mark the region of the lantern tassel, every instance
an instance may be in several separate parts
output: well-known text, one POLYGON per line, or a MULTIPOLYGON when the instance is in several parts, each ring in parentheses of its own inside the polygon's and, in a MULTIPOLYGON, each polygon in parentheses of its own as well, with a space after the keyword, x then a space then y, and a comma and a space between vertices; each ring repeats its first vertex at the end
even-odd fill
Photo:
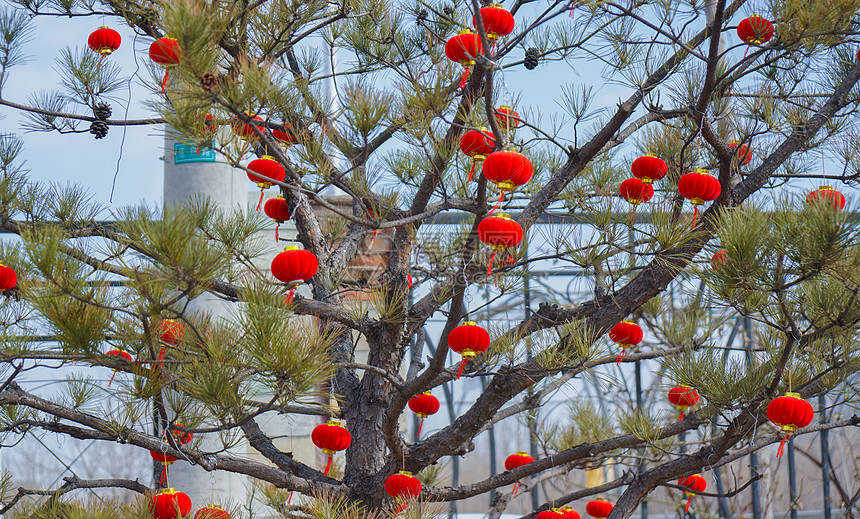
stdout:
POLYGON ((377 236, 378 230, 379 229, 375 229, 372 233, 371 237, 370 246, 371 248, 377 236))
POLYGON ((471 167, 468 174, 467 182, 471 182, 473 180, 473 176, 476 168, 477 162, 477 160, 473 158, 472 166, 471 167))
POLYGON ((326 465, 324 469, 323 475, 327 478, 330 469, 332 465, 333 458, 332 455, 328 455, 328 457, 326 465))
POLYGON ((461 361, 457 375, 457 380, 459 380, 461 376, 465 366, 469 359, 463 358, 461 361))
POLYGON ((616 357, 615 363, 619 366, 624 359, 625 359, 626 355, 626 349, 622 349, 621 353, 616 357))
POLYGON ((470 75, 471 69, 467 66, 464 70, 463 72, 460 80, 458 86, 461 89, 465 87, 467 82, 470 75))
POLYGON ((515 482, 512 493, 513 494, 512 497, 516 497, 519 489, 520 487, 520 482, 518 481, 516 482, 515 482))
POLYGON ((109 387, 111 386, 112 382, 113 381, 116 374, 116 370, 114 370, 112 375, 109 381, 108 386, 109 387))
POLYGON ((679 420, 677 421, 682 421, 684 420, 685 410, 685 406, 682 406, 680 409, 680 413, 679 420))
POLYGON ((420 420, 417 432, 416 439, 418 439, 420 438, 423 425, 424 421, 424 418, 420 418, 422 419, 420 420))
POLYGON ((784 449, 785 444, 789 437, 790 437, 790 433, 784 436, 778 448, 776 456, 778 458, 782 457, 784 449))
POLYGON ((169 69, 165 69, 165 74, 161 83, 161 91, 162 95, 165 91, 165 88, 169 78, 169 69))
POLYGON ((276 242, 279 241, 279 227, 280 223, 276 223, 275 234, 275 238, 276 242))
POLYGON ((404 502, 399 505, 394 515, 396 516, 398 515, 408 507, 408 502, 404 502))
POLYGON ((261 206, 263 201, 264 195, 264 191, 261 187, 260 194, 260 196, 255 211, 260 211, 261 206))
POLYGON ((690 493, 686 503, 685 510, 687 512, 689 512, 691 505, 691 501, 694 495, 690 493))
POLYGON ((289 495, 288 496, 287 504, 289 505, 293 496, 293 491, 290 491, 289 495))
POLYGON ((506 192, 502 191, 501 190, 499 199, 493 207, 488 214, 488 215, 492 215, 497 209, 499 209, 504 199, 505 193, 506 192))
POLYGON ((637 206, 635 204, 631 212, 630 223, 630 227, 633 228, 635 223, 635 218, 636 210, 637 206))
MULTIPOLYGON (((166 348, 161 348, 159 355, 159 360, 164 360, 165 358, 166 352, 166 348)), ((164 364, 165 363, 161 362, 157 364, 160 368, 164 368, 164 364)))
POLYGON ((288 306, 292 306, 295 292, 297 290, 297 286, 293 286, 289 291, 286 297, 285 298, 284 304, 288 306))
POLYGON ((697 220, 698 209, 698 205, 695 205, 694 214, 691 226, 691 229, 695 228, 696 218, 697 220))
POLYGON ((163 467, 161 472, 159 481, 159 485, 164 486, 167 480, 167 475, 168 465, 163 463, 163 467))
POLYGON ((487 267, 487 274, 488 276, 492 274, 492 271, 494 259, 496 255, 496 251, 494 251, 491 255, 488 260, 487 267))

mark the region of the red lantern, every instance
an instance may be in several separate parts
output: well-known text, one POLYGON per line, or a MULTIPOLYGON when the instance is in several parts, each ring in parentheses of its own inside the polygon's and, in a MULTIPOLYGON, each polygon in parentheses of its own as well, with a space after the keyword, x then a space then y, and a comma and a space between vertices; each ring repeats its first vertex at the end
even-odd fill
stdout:
POLYGON ((15 271, 13 268, 6 266, 0 261, 0 292, 5 292, 14 288, 17 284, 17 276, 15 271))
POLYGON ((436 413, 440 408, 440 403, 438 399, 432 395, 430 391, 426 391, 411 398, 408 403, 409 408, 421 418, 416 436, 420 438, 421 431, 423 424, 425 418, 436 413))
MULTIPOLYGON (((515 24, 514 18, 512 14, 501 6, 501 4, 494 3, 480 9, 480 13, 488 40, 495 43, 498 38, 509 34, 513 31, 515 24)), ((473 25, 477 32, 477 19, 473 14, 473 25)))
POLYGON ((194 514, 194 519, 230 519, 231 517, 229 513, 220 506, 216 504, 211 504, 206 507, 200 509, 194 514))
MULTIPOLYGON (((248 124, 243 122, 237 117, 235 117, 231 124, 231 128, 236 135, 242 139, 248 141, 256 139, 258 136, 254 128, 258 129, 261 133, 265 133, 267 127, 248 124)), ((255 116, 251 117, 251 114, 245 114, 253 119, 255 121, 264 121, 260 116, 255 116)))
POLYGON ((474 58, 478 55, 483 53, 483 49, 480 35, 473 33, 470 30, 466 29, 461 31, 446 42, 445 51, 447 58, 464 66, 464 70, 459 83, 460 88, 464 87, 469 76, 471 68, 475 63, 474 58))
POLYGON ((707 483, 704 477, 700 474, 696 474, 679 479, 678 484, 683 487, 687 488, 691 491, 684 491, 688 497, 685 510, 689 512, 692 498, 696 495, 695 492, 702 492, 707 488, 707 483))
POLYGON ((263 190, 275 185, 264 176, 279 182, 283 182, 286 175, 286 168, 271 156, 265 155, 260 158, 254 160, 249 163, 247 167, 248 171, 246 176, 260 188, 260 198, 257 205, 256 210, 259 211, 264 195, 263 190))
POLYGON ((291 212, 283 196, 279 195, 277 197, 267 200, 263 208, 265 214, 276 222, 275 235, 276 241, 279 241, 279 225, 291 218, 291 212))
POLYGON ((622 197, 635 206, 640 203, 649 201, 654 196, 654 189, 652 183, 646 183, 642 180, 638 178, 631 178, 623 181, 620 186, 619 190, 622 197))
POLYGON ((291 304, 294 293, 297 286, 311 279, 317 273, 319 265, 316 257, 312 252, 301 249, 295 245, 287 247, 273 259, 271 266, 271 270, 274 277, 280 281, 287 284, 290 288, 286 301, 287 304, 291 304))
POLYGON ((808 204, 815 204, 823 202, 821 201, 829 202, 829 204, 833 209, 842 210, 846 203, 846 198, 842 193, 830 186, 821 186, 820 188, 808 194, 805 201, 808 204))
POLYGON ((513 128, 519 128, 522 124, 519 114, 507 105, 503 105, 494 110, 494 115, 499 125, 508 133, 513 128))
POLYGON ((668 167, 665 161, 652 154, 646 154, 635 159, 631 166, 631 171, 634 177, 641 179, 644 183, 648 184, 660 180, 665 177, 668 172, 668 167))
POLYGON ((777 457, 781 457, 783 452, 785 442, 796 430, 807 426, 812 422, 814 415, 814 411, 812 405, 801 397, 800 394, 788 392, 784 396, 778 397, 771 401, 767 408, 767 415, 769 420, 776 425, 780 427, 782 431, 786 433, 779 446, 777 453, 777 457))
POLYGON ((523 231, 521 226, 508 215, 503 213, 499 213, 495 215, 487 217, 480 222, 477 229, 478 239, 492 248, 493 252, 488 260, 487 269, 487 275, 491 275, 492 271, 493 261, 497 252, 503 251, 509 248, 518 246, 523 238, 523 231))
POLYGON ((495 145, 495 136, 486 128, 482 127, 477 130, 470 130, 463 135, 460 140, 460 148, 464 154, 473 159, 472 165, 468 175, 467 181, 472 181, 474 172, 476 168, 477 163, 484 161, 487 155, 493 152, 495 145))
POLYGON ((728 255, 727 250, 723 249, 714 253, 711 259, 711 266, 713 270, 717 271, 726 265, 728 261, 728 255))
POLYGON ((328 455, 328 459, 323 474, 327 476, 332 464, 333 455, 337 452, 347 449, 351 444, 351 435, 347 429, 340 424, 340 421, 332 419, 325 424, 318 425, 312 432, 312 440, 315 445, 328 455))
POLYGON ((760 45, 770 40, 774 34, 774 27, 770 21, 758 15, 753 15, 739 22, 737 29, 737 33, 740 39, 746 43, 760 45))
POLYGON ((181 518, 189 514, 192 508, 192 502, 188 495, 182 492, 177 491, 173 488, 165 488, 151 498, 149 506, 154 519, 174 519, 181 518))
POLYGON ((526 184, 532 177, 534 171, 532 164, 528 158, 524 155, 515 151, 494 151, 487 156, 484 162, 482 170, 485 177, 490 181, 497 185, 498 189, 503 192, 508 191, 513 191, 519 186, 526 184))
POLYGON ((700 398, 698 393, 694 388, 684 385, 683 385, 670 389, 668 393, 668 401, 680 409, 679 421, 683 420, 685 410, 689 407, 696 405, 700 398))
POLYGON ((731 148, 737 148, 736 155, 741 165, 746 165, 750 163, 752 159, 752 154, 746 145, 742 145, 737 141, 732 140, 727 144, 731 148))
POLYGON ((187 444, 191 442, 193 438, 193 433, 184 431, 177 428, 177 427, 184 428, 183 424, 179 422, 174 422, 173 426, 170 427, 170 431, 173 436, 179 443, 183 445, 187 444))
POLYGON ((290 145, 295 144, 297 140, 292 130, 292 124, 284 122, 283 125, 285 129, 284 131, 276 129, 272 129, 272 133, 275 139, 285 145, 290 145))
MULTIPOLYGON (((504 464, 506 470, 511 470, 536 461, 533 457, 522 451, 519 451, 507 457, 504 464)), ((516 497, 520 484, 518 480, 514 485, 513 490, 513 497, 516 497)))
POLYGON ((580 514, 569 506, 566 505, 561 507, 561 511, 566 517, 566 519, 580 519, 580 514))
MULTIPOLYGON (((394 498, 405 500, 417 498, 421 494, 422 488, 421 482, 408 471, 400 471, 396 474, 392 474, 386 479, 384 487, 387 493, 394 498)), ((396 516, 406 508, 409 504, 404 502, 399 506, 394 515, 396 516)))
POLYGON ((90 34, 88 40, 88 45, 91 50, 98 53, 103 57, 109 55, 120 47, 121 43, 121 36, 117 31, 106 26, 101 26, 90 34))
MULTIPOLYGON (((127 362, 132 362, 133 360, 132 356, 127 352, 123 350, 119 349, 114 349, 107 351, 105 355, 118 356, 127 362)), ((110 387, 115 376, 117 370, 114 369, 111 377, 109 381, 108 387, 110 387)))
POLYGON ((560 509, 554 507, 549 510, 542 511, 537 514, 536 519, 567 519, 567 515, 560 509))
POLYGON ((609 501, 604 498, 598 498, 591 501, 586 505, 586 512, 591 516, 597 519, 604 519, 612 512, 613 506, 609 501))
POLYGON ((169 319, 164 319, 157 324, 156 333, 160 341, 168 344, 175 345, 179 343, 184 336, 184 326, 179 322, 169 319))
POLYGON ((159 480, 159 484, 161 485, 165 484, 167 475, 168 466, 177 460, 177 459, 171 456, 165 454, 161 452, 149 450, 150 454, 153 459, 161 463, 163 467, 161 473, 159 480))
POLYGON ((715 200, 721 193, 721 187, 718 179, 712 176, 705 169, 697 169, 694 171, 686 174, 681 177, 678 182, 678 189, 680 194, 694 205, 695 209, 692 225, 694 228, 699 206, 709 201, 715 200))
POLYGON ((622 350, 616 360, 616 364, 620 363, 626 355, 626 349, 634 346, 640 343, 644 336, 643 331, 639 325, 629 320, 624 320, 615 325, 609 332, 609 338, 614 342, 618 343, 622 350))
POLYGON ((169 69, 175 66, 180 62, 182 54, 178 43, 176 39, 165 36, 157 39, 150 45, 149 54, 151 60, 165 68, 165 73, 161 85, 161 92, 163 93, 167 82, 169 78, 169 69))
POLYGON ((462 360, 457 375, 457 379, 459 379, 467 362, 488 349, 490 345, 490 337, 488 331, 471 321, 467 321, 450 331, 448 338, 448 344, 452 351, 461 354, 462 360))

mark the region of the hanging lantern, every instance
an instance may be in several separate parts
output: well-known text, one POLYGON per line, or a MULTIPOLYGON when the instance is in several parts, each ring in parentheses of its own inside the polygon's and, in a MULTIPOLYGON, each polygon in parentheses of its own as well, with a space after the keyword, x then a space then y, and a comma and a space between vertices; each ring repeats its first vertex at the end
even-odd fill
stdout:
POLYGON ((475 63, 474 58, 480 54, 483 54, 483 50, 480 35, 473 33, 470 30, 466 29, 461 31, 446 42, 445 51, 447 57, 451 60, 460 64, 465 68, 458 86, 463 89, 467 81, 472 67, 475 63))
POLYGON ((680 412, 679 421, 683 420, 685 411, 688 408, 697 404, 700 398, 698 392, 694 388, 684 385, 683 385, 670 389, 668 393, 668 400, 674 405, 679 408, 680 412))
POLYGON ((750 163, 752 159, 752 154, 748 147, 739 143, 739 142, 733 140, 728 143, 729 148, 737 148, 736 152, 736 156, 741 165, 746 165, 750 163))
POLYGON ((248 171, 246 176, 260 188, 260 198, 257 205, 256 210, 259 211, 264 195, 263 190, 275 185, 271 181, 257 175, 261 175, 280 182, 284 181, 286 174, 286 168, 271 156, 265 155, 260 158, 254 160, 249 163, 247 167, 248 171))
POLYGON ((515 190, 520 186, 526 184, 533 176, 533 166, 531 162, 524 154, 511 150, 495 151, 489 154, 484 161, 482 170, 483 174, 490 182, 494 183, 500 192, 500 197, 494 208, 490 211, 491 215, 501 204, 506 192, 515 190))
POLYGON ((561 511, 566 517, 566 519, 580 519, 580 514, 569 506, 566 505, 561 507, 561 511))
POLYGON ((609 501, 604 498, 596 498, 595 500, 589 501, 586 507, 586 512, 591 516, 597 519, 605 519, 612 512, 613 506, 609 501))
MULTIPOLYGON (((388 494, 396 499, 405 501, 409 499, 417 498, 421 493, 422 489, 422 485, 419 479, 413 476, 411 472, 407 471, 399 471, 397 474, 393 474, 387 477, 385 483, 384 488, 388 494)), ((398 507, 394 514, 395 517, 408 506, 408 502, 403 502, 398 507)))
POLYGON ((88 45, 91 50, 100 54, 101 56, 100 60, 109 55, 120 47, 121 43, 121 36, 117 31, 106 26, 101 26, 91 33, 88 38, 88 45))
POLYGON ((640 343, 644 337, 644 333, 640 326, 629 320, 624 320, 615 325, 609 332, 609 338, 614 342, 618 343, 622 349, 620 354, 616 359, 616 364, 620 364, 626 355, 626 350, 640 343))
POLYGON ((416 437, 420 438, 422 426, 425 418, 436 413, 440 408, 440 403, 438 399, 432 395, 430 391, 426 391, 411 398, 408 403, 409 408, 417 415, 421 418, 416 437))
POLYGON ((495 137, 486 127, 482 127, 477 130, 471 130, 462 135, 460 142, 460 148, 462 152, 473 160, 471 168, 469 171, 467 181, 472 181, 474 172, 478 163, 484 161, 487 155, 493 152, 495 145, 495 137))
POLYGON ((700 474, 695 474, 679 479, 678 484, 690 490, 684 492, 688 497, 685 508, 685 511, 689 512, 692 498, 696 495, 695 492, 702 492, 707 488, 707 483, 704 477, 700 474))
POLYGON ((653 154, 649 153, 634 160, 631 166, 631 171, 634 177, 641 179, 645 184, 650 184, 665 177, 668 172, 668 167, 665 161, 653 154))
POLYGON ((805 200, 806 204, 813 204, 822 203, 822 201, 829 202, 829 204, 833 209, 842 210, 846 203, 846 198, 842 193, 830 186, 821 186, 820 188, 808 194, 805 200))
POLYGON ((681 177, 678 182, 678 189, 680 194, 694 205, 695 209, 692 224, 694 228, 698 211, 698 206, 706 202, 715 200, 721 194, 721 187, 718 179, 712 176, 705 169, 697 169, 694 171, 686 174, 681 177))
POLYGON ((649 201, 654 196, 654 189, 652 183, 646 183, 642 180, 638 178, 631 178, 623 181, 619 188, 620 195, 635 207, 640 203, 649 201))
POLYGON ((728 261, 728 253, 726 249, 721 249, 713 254, 711 261, 711 266, 713 270, 717 271, 726 265, 728 261))
MULTIPOLYGON (((513 16, 510 12, 503 8, 501 4, 493 3, 485 7, 481 7, 480 12, 487 39, 495 44, 496 40, 501 37, 506 36, 512 32, 515 25, 515 21, 513 16)), ((477 32, 477 19, 473 14, 473 26, 477 32)))
POLYGON ((178 43, 176 39, 165 36, 157 39, 150 45, 149 52, 150 59, 161 66, 165 69, 165 74, 161 83, 161 93, 164 93, 165 87, 169 78, 169 69, 174 67, 180 62, 182 54, 178 43))
POLYGON ((295 245, 287 247, 273 259, 271 266, 271 271, 274 277, 287 285, 290 289, 286 299, 285 304, 292 304, 293 295, 298 285, 308 281, 317 273, 319 265, 316 257, 312 252, 301 249, 295 245))
POLYGON ((276 241, 279 241, 279 227, 281 223, 283 223, 291 218, 291 212, 286 201, 282 195, 278 195, 277 197, 267 200, 263 207, 265 215, 276 221, 275 236, 276 241))
POLYGON ((191 442, 193 438, 193 433, 184 431, 178 428, 184 428, 183 424, 179 422, 174 422, 170 429, 169 429, 176 441, 183 445, 187 444, 191 442))
POLYGON ((536 519, 567 519, 567 515, 560 509, 554 507, 549 510, 545 510, 540 512, 536 515, 536 519))
POLYGON ((493 251, 488 260, 487 269, 487 275, 491 275, 494 259, 497 253, 519 245, 523 238, 523 231, 521 226, 508 215, 503 213, 499 213, 485 218, 478 224, 477 233, 480 241, 490 246, 493 251))
POLYGON ((17 275, 14 269, 10 267, 6 266, 0 261, 0 293, 5 292, 14 288, 17 284, 17 275))
POLYGON ((519 114, 507 105, 503 105, 494 110, 494 115, 499 126, 507 133, 512 129, 519 128, 522 124, 519 114))
MULTIPOLYGON (((522 451, 519 451, 507 457, 504 464, 506 470, 511 470, 536 461, 533 457, 522 451)), ((512 493, 515 498, 521 483, 517 481, 514 485, 512 493)))
POLYGON ((292 126, 290 123, 284 122, 283 125, 286 130, 272 129, 272 133, 275 139, 281 143, 285 145, 290 145, 295 144, 297 140, 292 130, 292 126))
MULTIPOLYGON (((265 126, 259 126, 242 122, 238 117, 235 117, 231 123, 231 127, 234 133, 243 140, 250 141, 256 139, 258 135, 254 128, 265 134, 266 128, 265 126)), ((263 119, 259 116, 255 116, 251 117, 251 114, 246 113, 246 115, 255 121, 259 121, 263 122, 263 119)))
POLYGON ((170 319, 164 319, 158 323, 156 330, 156 334, 161 342, 173 345, 178 344, 184 336, 185 331, 183 326, 180 322, 170 319))
MULTIPOLYGON (((119 349, 114 349, 107 351, 105 355, 118 356, 127 362, 131 363, 133 360, 132 356, 127 352, 123 350, 119 349)), ((117 371, 116 369, 112 369, 113 373, 108 383, 108 387, 110 387, 117 371)))
POLYGON ((154 519, 174 519, 181 518, 189 514, 192 508, 192 502, 188 495, 182 492, 177 491, 173 488, 165 488, 151 498, 149 505, 150 510, 154 519))
POLYGON ((770 421, 781 428, 782 431, 786 433, 779 446, 776 457, 781 457, 783 452, 785 442, 796 430, 807 426, 812 422, 814 415, 813 406, 798 394, 789 392, 783 396, 773 399, 769 404, 767 408, 767 416, 770 421))
POLYGON ((770 40, 774 34, 774 28, 772 23, 768 20, 758 15, 753 15, 739 22, 737 29, 737 33, 739 38, 746 43, 760 45, 770 40))
POLYGON ((327 476, 332 464, 333 456, 336 452, 347 449, 351 443, 351 435, 349 431, 341 425, 339 420, 330 419, 327 423, 316 426, 312 432, 312 442, 328 456, 328 459, 324 470, 323 475, 327 476))
POLYGON ((170 456, 158 451, 154 451, 150 450, 150 454, 152 458, 162 464, 162 469, 159 480, 159 485, 164 485, 167 480, 167 476, 168 466, 177 460, 175 457, 170 456))
POLYGON ((457 375, 457 379, 459 379, 467 362, 488 349, 490 345, 490 337, 488 332, 483 328, 472 321, 467 321, 450 331, 448 338, 448 344, 452 351, 461 354, 462 358, 457 375))
POLYGON ((231 519, 231 515, 219 505, 215 504, 211 504, 198 510, 194 515, 194 519, 231 519))

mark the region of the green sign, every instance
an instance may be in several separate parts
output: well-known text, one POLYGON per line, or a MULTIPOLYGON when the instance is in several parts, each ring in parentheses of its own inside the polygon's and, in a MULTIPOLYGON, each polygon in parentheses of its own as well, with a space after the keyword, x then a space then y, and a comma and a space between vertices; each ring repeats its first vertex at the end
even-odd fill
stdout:
POLYGON ((200 162, 216 162, 216 157, 215 152, 211 147, 194 144, 174 143, 174 164, 182 164, 200 162))

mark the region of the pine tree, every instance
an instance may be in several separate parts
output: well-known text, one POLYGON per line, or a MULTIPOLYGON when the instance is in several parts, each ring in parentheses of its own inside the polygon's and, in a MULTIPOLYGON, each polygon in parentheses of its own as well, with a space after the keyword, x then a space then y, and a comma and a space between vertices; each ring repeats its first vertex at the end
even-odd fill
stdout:
MULTIPOLYGON (((612 519, 627 518, 649 493, 783 440, 785 432, 768 426, 768 403, 787 392, 855 402, 860 316, 860 228, 851 205, 843 210, 834 190, 803 197, 824 153, 839 172, 822 178, 842 189, 856 181, 857 31, 858 2, 779 0, 757 14, 775 23, 773 36, 756 20, 750 42, 737 39, 749 9, 743 0, 698 3, 519 1, 505 7, 516 21, 512 34, 496 36, 499 13, 477 2, 396 4, 372 0, 231 2, 220 0, 66 2, 15 0, 0 15, 0 86, 22 61, 35 18, 96 14, 170 47, 150 69, 152 119, 136 122, 165 126, 177 140, 213 149, 219 158, 279 189, 294 223, 298 243, 318 260, 319 269, 299 292, 254 264, 264 254, 258 236, 270 223, 258 212, 223 214, 205 199, 162 211, 137 207, 114 211, 107 226, 83 189, 32 182, 20 157, 25 138, 7 134, 0 139, 0 226, 21 239, 3 243, 0 259, 17 274, 3 301, 0 420, 6 446, 31 433, 124 443, 217 470, 248 475, 277 513, 292 517, 355 517, 399 511, 399 503, 385 493, 386 478, 404 469, 424 479, 421 502, 444 503, 497 491, 492 517, 505 510, 517 481, 527 489, 558 474, 612 464, 624 473, 598 488, 576 490, 541 504, 542 511, 618 488, 612 519), (657 388, 641 408, 618 396, 616 414, 601 416, 585 398, 574 402, 567 422, 537 425, 537 461, 478 481, 442 486, 436 464, 472 451, 476 435, 509 416, 529 420, 555 391, 592 376, 602 377, 608 394, 618 395, 634 362, 659 363, 657 388), (537 311, 511 326, 492 328, 489 350, 448 366, 449 336, 478 309, 469 303, 478 289, 507 297, 520 292, 528 268, 551 261, 583 271, 594 297, 568 302, 551 286, 537 311), (329 474, 279 448, 257 423, 268 413, 339 418, 352 435, 344 464, 329 474), (465 378, 486 377, 486 389, 449 425, 411 442, 399 425, 410 398, 458 378, 465 378), (102 395, 87 378, 69 378, 59 393, 44 393, 18 383, 33 368, 74 364, 115 369, 122 379, 102 395), (667 164, 652 199, 644 183, 630 206, 617 191, 634 159, 651 153, 667 164), (562 78, 562 97, 529 107, 506 89, 515 77, 562 78), (535 170, 531 181, 509 190, 482 167, 507 153, 528 158, 535 170), (246 439, 268 464, 183 443, 187 433, 246 439), (368 250, 379 232, 391 243, 380 276, 349 278, 349 263, 368 250), (666 420, 663 387, 693 387, 702 399, 680 421, 666 420), (748 356, 735 356, 720 343, 738 316, 757 323, 748 356), (188 309, 195 299, 212 295, 236 303, 233 317, 217 320, 188 309), (720 193, 685 195, 682 177, 699 168, 712 172, 720 193), (626 318, 642 325, 646 341, 609 340, 610 331, 626 318), (474 30, 478 51, 454 62, 446 56, 446 43, 463 52, 459 31, 474 30), (560 224, 537 236, 536 227, 546 213, 575 218, 585 233, 560 224), (485 225, 511 226, 499 212, 508 212, 526 234, 521 245, 485 225), (426 361, 421 346, 433 316, 447 320, 426 361), (339 103, 327 96, 326 48, 340 53, 333 74, 339 103), (461 140, 469 132, 498 155, 461 152, 461 140), (425 230, 451 214, 466 217, 441 237, 425 230), (602 83, 618 84, 627 92, 618 102, 600 99, 602 83), (338 205, 319 193, 333 186, 350 200, 338 205), (367 361, 354 359, 358 342, 367 343, 367 361), (694 216, 685 198, 704 201, 694 216), (302 505, 289 504, 293 492, 307 496, 302 505), (572 72, 587 65, 603 77, 572 72), (31 340, 47 330, 56 342, 31 340), (249 163, 266 157, 264 174, 249 163), (545 241, 539 254, 526 245, 545 241)), ((125 83, 119 66, 88 49, 65 49, 57 60, 63 91, 34 94, 27 103, 1 98, 2 106, 28 114, 22 129, 107 135, 108 128, 130 122, 112 118, 107 102, 125 83)), ((64 499, 77 488, 114 487, 152 493, 148 482, 67 480, 57 493, 29 513, 53 517, 114 513, 64 499)), ((829 416, 799 432, 856 426, 860 419, 829 416)), ((3 514, 38 490, 13 491, 3 484, 3 514)), ((404 514, 434 516, 436 508, 410 506, 404 514)), ((127 517, 148 515, 143 506, 117 512, 127 517)))

